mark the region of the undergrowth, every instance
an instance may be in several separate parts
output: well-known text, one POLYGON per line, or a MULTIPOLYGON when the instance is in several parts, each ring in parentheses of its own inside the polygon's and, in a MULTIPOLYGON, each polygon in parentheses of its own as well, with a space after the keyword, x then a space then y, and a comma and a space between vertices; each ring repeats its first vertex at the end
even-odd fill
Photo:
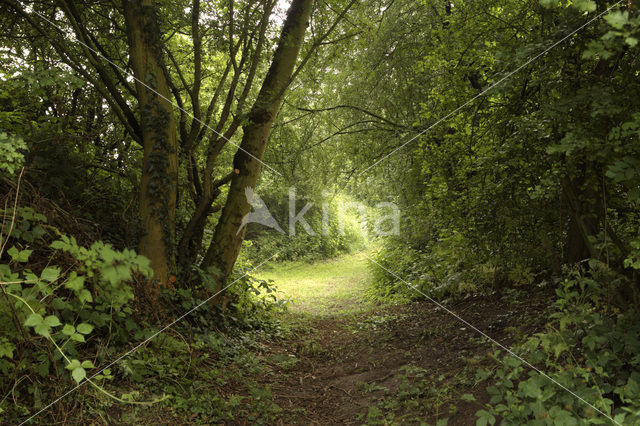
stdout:
POLYGON ((119 250, 99 240, 86 246, 49 223, 47 217, 30 206, 19 206, 7 198, 2 214, 3 222, 0 244, 0 373, 0 422, 18 423, 47 408, 35 421, 56 422, 64 421, 138 424, 160 412, 196 423, 220 422, 240 417, 251 420, 272 418, 279 408, 270 402, 270 390, 252 379, 262 374, 262 368, 250 350, 258 337, 279 335, 285 329, 273 313, 283 310, 286 303, 276 300, 271 282, 250 276, 251 264, 245 261, 238 263, 230 279, 236 282, 225 295, 225 315, 219 305, 206 302, 215 286, 213 278, 203 271, 198 271, 201 279, 189 288, 155 289, 160 293, 156 299, 149 293, 149 260, 129 249, 119 250), (72 395, 58 401, 48 410, 48 405, 77 385, 82 385, 72 395), (188 311, 192 312, 170 328, 165 327, 188 311))
POLYGON ((513 356, 494 353, 493 357, 500 362, 498 369, 478 371, 478 380, 493 382, 487 389, 491 401, 477 412, 479 424, 498 424, 500 418, 504 424, 559 424, 568 425, 591 424, 611 424, 611 418, 618 424, 638 424, 640 419, 640 318, 632 308, 622 309, 611 304, 611 296, 619 286, 626 285, 625 279, 600 262, 590 261, 588 267, 572 270, 557 290, 556 312, 551 315, 545 329, 529 337, 514 349, 517 354, 551 377, 553 381, 529 367, 513 356))

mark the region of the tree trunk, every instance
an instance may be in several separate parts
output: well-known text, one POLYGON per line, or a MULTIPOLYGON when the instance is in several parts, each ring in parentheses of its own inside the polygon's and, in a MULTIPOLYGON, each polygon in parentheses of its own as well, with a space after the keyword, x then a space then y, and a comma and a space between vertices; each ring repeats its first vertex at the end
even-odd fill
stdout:
POLYGON ((588 238, 598 235, 600 223, 597 206, 599 205, 597 192, 590 189, 585 191, 580 188, 585 185, 586 177, 579 180, 566 178, 563 181, 562 186, 565 199, 569 208, 570 213, 567 232, 567 238, 565 246, 565 261, 569 263, 574 263, 589 258, 599 258, 599 253, 588 238))
POLYGON ((191 263, 195 262, 196 257, 200 250, 207 221, 210 214, 219 211, 221 207, 220 205, 213 205, 213 203, 221 193, 220 186, 229 183, 233 175, 232 174, 215 181, 212 186, 214 191, 204 199, 201 198, 193 214, 184 231, 181 239, 177 246, 178 260, 178 264, 182 271, 183 276, 189 277, 184 274, 186 267, 191 263))
POLYGON ((166 285, 174 267, 174 239, 178 168, 176 128, 162 54, 162 42, 156 14, 155 2, 151 0, 123 0, 123 6, 126 28, 130 50, 130 60, 136 80, 136 91, 139 105, 143 150, 143 163, 140 188, 140 214, 144 233, 139 244, 140 253, 149 258, 154 272, 154 278, 162 285, 166 285))
POLYGON ((243 126, 243 139, 233 161, 233 165, 236 172, 231 181, 229 192, 212 240, 201 266, 206 269, 212 267, 217 279, 218 290, 220 290, 231 273, 239 252, 247 227, 241 229, 241 220, 251 210, 245 194, 245 188, 255 188, 261 167, 261 163, 273 122, 281 104, 283 93, 288 85, 302 44, 312 8, 313 0, 293 0, 291 5, 270 67, 257 98, 249 114, 248 123, 243 126))

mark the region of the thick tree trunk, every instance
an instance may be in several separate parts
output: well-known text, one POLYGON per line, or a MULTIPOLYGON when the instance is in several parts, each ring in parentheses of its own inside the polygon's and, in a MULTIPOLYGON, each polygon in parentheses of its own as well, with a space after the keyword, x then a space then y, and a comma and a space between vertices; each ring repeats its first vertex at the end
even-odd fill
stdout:
POLYGON ((567 225, 567 234, 564 246, 564 257, 563 261, 566 263, 572 264, 591 257, 588 247, 585 243, 583 231, 579 224, 576 214, 573 210, 570 210, 567 225))
MULTIPOLYGON (((600 215, 598 211, 599 204, 599 194, 593 190, 581 191, 580 188, 585 185, 586 177, 579 180, 565 178, 562 184, 564 196, 570 212, 567 233, 567 238, 565 246, 565 261, 569 263, 574 263, 589 258, 598 258, 599 254, 589 239, 591 237, 597 235, 600 229, 600 215)), ((588 185, 590 189, 593 185, 588 185)))
POLYGON ((136 89, 139 106, 143 149, 143 163, 140 190, 140 213, 144 234, 140 241, 140 253, 149 258, 154 272, 154 278, 162 285, 166 284, 173 269, 174 257, 175 208, 176 204, 178 169, 176 127, 171 104, 169 100, 170 93, 162 57, 162 42, 156 16, 155 2, 151 0, 123 0, 123 7, 130 51, 130 60, 136 80, 136 89))
POLYGON ((202 263, 203 268, 213 267, 218 279, 218 289, 221 289, 232 270, 239 253, 246 229, 241 229, 241 219, 251 210, 245 194, 245 188, 255 188, 261 167, 261 163, 273 122, 281 104, 283 93, 288 85, 302 44, 312 8, 313 0, 293 0, 291 5, 270 67, 249 117, 248 123, 243 128, 243 137, 240 147, 234 158, 234 169, 237 173, 233 176, 225 205, 215 231, 213 239, 202 263))

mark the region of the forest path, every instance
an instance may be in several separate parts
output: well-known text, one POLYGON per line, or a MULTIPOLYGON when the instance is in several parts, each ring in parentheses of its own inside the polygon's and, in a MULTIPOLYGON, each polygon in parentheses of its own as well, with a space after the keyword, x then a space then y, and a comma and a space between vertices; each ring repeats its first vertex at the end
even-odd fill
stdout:
POLYGON ((368 260, 364 253, 355 253, 341 256, 333 259, 311 263, 292 262, 277 266, 273 269, 257 274, 260 278, 273 280, 280 294, 280 298, 290 299, 291 303, 289 307, 290 312, 310 319, 315 318, 343 316, 372 308, 373 304, 365 298, 370 278, 367 264, 368 260))
MULTIPOLYGON (((273 279, 277 287, 296 302, 282 320, 292 328, 287 336, 276 341, 263 342, 260 356, 270 368, 259 382, 270 387, 273 399, 282 409, 276 424, 475 424, 475 413, 488 398, 483 386, 475 387, 475 374, 479 366, 494 366, 494 361, 487 357, 492 347, 462 323, 430 302, 418 302, 396 305, 376 305, 364 297, 370 278, 364 254, 352 254, 333 260, 307 264, 291 264, 260 274, 261 278, 273 279), (459 398, 466 393, 473 393, 479 402, 465 402, 459 398)), ((502 343, 510 344, 512 335, 532 322, 526 318, 535 317, 545 305, 532 303, 524 310, 516 300, 474 295, 449 307, 502 343)))

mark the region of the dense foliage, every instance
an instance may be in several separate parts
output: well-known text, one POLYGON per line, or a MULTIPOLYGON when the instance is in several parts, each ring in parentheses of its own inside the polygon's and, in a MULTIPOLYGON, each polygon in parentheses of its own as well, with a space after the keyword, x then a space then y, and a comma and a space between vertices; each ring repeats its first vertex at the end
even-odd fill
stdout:
MULTIPOLYGON (((177 415, 190 414, 195 421, 229 421, 247 394, 246 419, 255 407, 271 420, 279 408, 270 403, 270 390, 250 379, 260 366, 241 351, 252 344, 250 333, 279 334, 282 327, 272 314, 283 308, 271 283, 253 277, 251 270, 265 260, 311 260, 367 248, 373 253, 371 297, 386 302, 429 297, 445 302, 470 293, 500 294, 543 287, 558 297, 546 328, 520 340, 512 354, 494 353, 502 368, 477 371, 491 398, 478 412, 478 424, 509 423, 574 424, 607 422, 604 414, 625 425, 640 422, 640 278, 640 66, 640 16, 633 1, 573 0, 488 0, 476 1, 396 0, 311 2, 296 0, 288 18, 277 2, 226 1, 63 1, 7 2, 0 4, 0 175, 2 228, 0 238, 0 421, 26 418, 44 407, 73 384, 90 383, 91 394, 106 398, 90 406, 97 413, 109 404, 159 402, 177 415), (401 214, 399 235, 375 235, 376 206, 393 203, 401 214), (273 222, 251 223, 249 212, 259 210, 246 190, 259 195, 273 222), (197 391, 211 381, 239 392, 207 399, 197 391), (110 364, 134 345, 156 349, 110 364), (313 233, 294 217, 312 203, 304 216, 313 233), (187 355, 190 362, 175 367, 168 360, 187 355), (363 211, 345 208, 358 201, 363 211), (360 227, 362 211, 369 219, 360 227)), ((77 407, 70 402, 50 414, 55 421, 77 407)), ((423 376, 419 370, 406 373, 408 379, 423 376)))
POLYGON ((382 300, 424 297, 397 277, 412 283, 422 293, 444 301, 468 292, 501 293, 511 287, 526 292, 538 284, 558 291, 558 308, 545 331, 521 344, 524 357, 598 408, 602 414, 507 355, 505 368, 482 377, 496 380, 489 409, 479 411, 480 423, 494 423, 499 418, 517 424, 536 419, 543 423, 603 422, 602 412, 625 424, 637 422, 637 332, 639 298, 638 263, 638 195, 639 115, 638 55, 639 17, 633 4, 588 1, 476 2, 398 2, 367 5, 368 17, 351 21, 357 34, 347 55, 334 57, 330 72, 319 87, 297 89, 309 96, 313 118, 302 117, 323 147, 307 157, 320 160, 335 147, 349 154, 338 165, 352 193, 369 200, 393 200, 403 211, 402 234, 384 239, 375 256, 373 293, 382 300), (330 110, 332 126, 318 126, 330 110))

